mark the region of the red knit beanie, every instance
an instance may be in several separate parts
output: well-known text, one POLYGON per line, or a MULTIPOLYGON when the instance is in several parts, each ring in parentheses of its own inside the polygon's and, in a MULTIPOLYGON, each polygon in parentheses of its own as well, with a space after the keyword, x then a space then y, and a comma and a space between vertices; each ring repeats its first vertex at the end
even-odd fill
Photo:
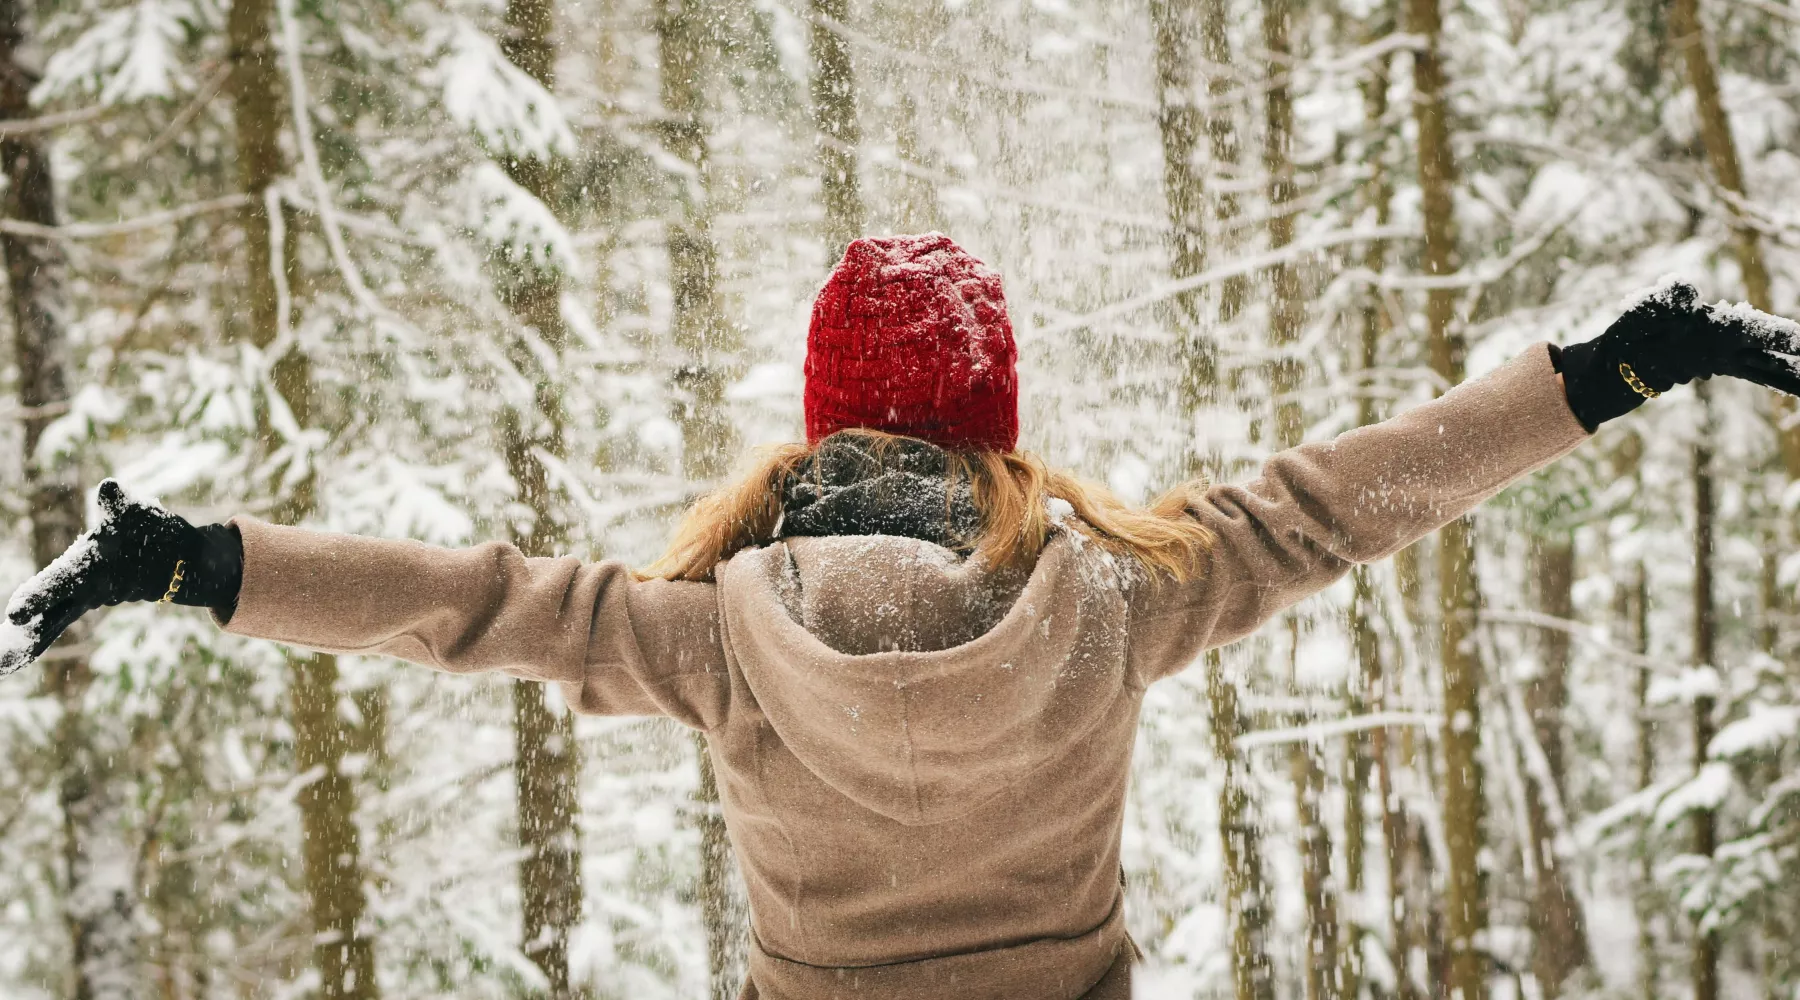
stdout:
POLYGON ((865 428, 920 438, 950 449, 1011 451, 1018 435, 1016 350, 999 276, 940 233, 855 240, 827 280, 814 305, 809 333, 804 396, 807 438, 811 444, 843 428, 865 428))

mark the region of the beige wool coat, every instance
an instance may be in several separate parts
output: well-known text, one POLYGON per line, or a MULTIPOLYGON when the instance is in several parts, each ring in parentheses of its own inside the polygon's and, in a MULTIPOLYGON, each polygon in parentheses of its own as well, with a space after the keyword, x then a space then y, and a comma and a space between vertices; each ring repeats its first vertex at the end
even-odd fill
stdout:
POLYGON ((666 715, 708 734, 728 829, 748 883, 753 934, 746 996, 774 1000, 1109 1000, 1128 996, 1130 948, 1123 918, 1118 858, 1133 736, 1146 686, 1186 668, 1201 651, 1237 640, 1359 563, 1381 559, 1472 508, 1516 478, 1568 452, 1587 436, 1570 411, 1546 347, 1539 344, 1492 373, 1386 422, 1276 455, 1250 484, 1209 488, 1190 510, 1217 538, 1190 583, 1158 582, 1071 531, 1057 530, 1027 577, 987 574, 931 543, 888 536, 796 538, 735 554, 710 583, 639 581, 620 563, 525 557, 505 543, 460 550, 284 528, 241 517, 244 581, 229 631, 329 652, 389 655, 451 672, 493 671, 557 684, 580 713, 666 715))

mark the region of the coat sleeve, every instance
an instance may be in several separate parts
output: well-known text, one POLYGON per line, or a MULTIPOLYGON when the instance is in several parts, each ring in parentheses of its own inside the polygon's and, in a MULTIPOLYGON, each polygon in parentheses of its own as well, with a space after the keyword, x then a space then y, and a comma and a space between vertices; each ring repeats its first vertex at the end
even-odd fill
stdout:
POLYGON ((1204 489, 1189 506, 1189 513, 1212 531, 1215 542, 1195 576, 1186 583, 1158 582, 1143 586, 1132 602, 1132 669, 1146 683, 1186 668, 1200 652, 1242 639, 1282 610, 1333 583, 1354 564, 1381 560, 1472 509, 1516 479, 1566 454, 1588 436, 1570 409, 1546 345, 1538 344, 1495 371, 1384 422, 1345 433, 1332 441, 1303 445, 1273 456, 1252 483, 1204 489))
POLYGON ((557 683, 574 710, 590 714, 666 715, 694 728, 709 729, 723 720, 730 691, 714 584, 635 579, 620 562, 583 563, 573 558, 526 558, 512 545, 493 543, 455 551, 411 541, 387 540, 280 527, 242 516, 232 522, 243 536, 244 579, 235 611, 224 626, 228 632, 334 653, 387 655, 453 673, 497 671, 524 679, 557 683))

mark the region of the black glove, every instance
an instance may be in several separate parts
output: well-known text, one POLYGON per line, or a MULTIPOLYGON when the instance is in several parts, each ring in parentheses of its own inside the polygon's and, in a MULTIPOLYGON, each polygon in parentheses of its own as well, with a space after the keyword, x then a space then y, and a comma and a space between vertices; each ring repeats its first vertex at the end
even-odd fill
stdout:
POLYGON ((16 591, 7 606, 7 626, 0 626, 0 677, 13 672, 36 660, 69 626, 90 610, 131 601, 161 601, 214 608, 227 618, 235 607, 242 576, 242 540, 235 528, 224 524, 197 527, 160 507, 131 500, 115 480, 104 480, 98 488, 98 501, 102 515, 99 526, 79 537, 66 552, 16 591))
POLYGON ((1646 399, 1693 380, 1722 374, 1800 396, 1800 326, 1745 306, 1699 305, 1697 289, 1684 281, 1668 279, 1633 305, 1599 338, 1553 351, 1572 411, 1588 431, 1641 405, 1646 399))

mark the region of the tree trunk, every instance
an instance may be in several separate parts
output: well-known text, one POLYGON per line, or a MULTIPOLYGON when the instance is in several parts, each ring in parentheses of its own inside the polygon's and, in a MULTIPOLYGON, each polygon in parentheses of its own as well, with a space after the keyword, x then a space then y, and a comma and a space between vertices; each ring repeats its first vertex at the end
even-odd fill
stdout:
MULTIPOLYGON (((1228 116, 1209 123, 1196 112, 1193 74, 1197 43, 1217 66, 1228 63, 1224 0, 1156 0, 1149 6, 1155 38, 1166 200, 1171 221, 1171 275, 1179 279, 1205 270, 1205 183, 1196 158, 1201 128, 1206 127, 1215 163, 1237 162, 1235 130, 1228 116)), ((1261 838, 1249 766, 1234 743, 1245 727, 1234 683, 1226 677, 1219 651, 1206 653, 1207 686, 1214 750, 1222 771, 1219 794, 1219 821, 1225 868, 1226 909, 1231 928, 1232 967, 1236 1000, 1272 1000, 1275 991, 1267 941, 1272 901, 1262 861, 1261 838)), ((1200 331, 1199 297, 1190 294, 1177 301, 1179 398, 1190 437, 1184 458, 1184 474, 1191 478, 1218 471, 1201 447, 1198 425, 1207 407, 1216 404, 1220 391, 1216 344, 1200 331)), ((1221 300, 1222 319, 1229 319, 1240 306, 1228 296, 1221 300)), ((1228 204, 1235 215, 1235 197, 1228 204)))
MULTIPOLYGON (((1381 802, 1380 823, 1387 854, 1387 909, 1396 981, 1395 996, 1401 1000, 1417 1000, 1419 994, 1411 975, 1411 956, 1423 946, 1414 930, 1419 921, 1409 908, 1408 875, 1417 873, 1416 852, 1408 818, 1401 809, 1393 779, 1393 764, 1389 730, 1383 726, 1369 731, 1368 756, 1373 761, 1375 786, 1381 802)), ((1373 589, 1366 566, 1353 571, 1354 596, 1351 610, 1352 638, 1367 698, 1366 709, 1378 712, 1388 710, 1395 687, 1384 666, 1372 615, 1373 589)), ((1355 997, 1351 982, 1346 982, 1344 996, 1355 997)), ((1368 779, 1365 773, 1358 788, 1366 787, 1368 779)))
MULTIPOLYGON (((1178 281, 1204 272, 1206 265, 1206 183, 1198 158, 1205 121, 1197 103, 1196 68, 1200 15, 1198 0, 1151 0, 1149 7, 1155 44, 1159 128, 1163 162, 1163 186, 1169 222, 1170 274, 1178 281)), ((1212 387, 1215 380, 1215 350, 1210 339, 1201 339, 1193 328, 1201 324, 1201 291, 1193 288, 1174 297, 1183 326, 1184 380, 1196 383, 1183 388, 1191 395, 1212 387)))
POLYGON ((1274 1000, 1275 993, 1272 967, 1268 958, 1268 937, 1273 901, 1269 892, 1262 859, 1261 832, 1251 790, 1253 781, 1248 764, 1234 744, 1245 727, 1236 685, 1225 673, 1221 653, 1215 649, 1206 654, 1207 688, 1212 717, 1210 726, 1215 754, 1222 769, 1219 809, 1221 837, 1225 864, 1227 913, 1230 921, 1235 1000, 1274 1000))
POLYGON ((709 1000, 732 1000, 739 995, 747 966, 748 924, 747 904, 740 889, 728 831, 724 823, 714 763, 705 737, 695 733, 694 740, 702 779, 696 797, 702 868, 700 899, 710 973, 709 1000))
POLYGON ((365 905, 359 831, 355 823, 357 788, 341 766, 353 736, 339 714, 338 670, 336 656, 320 655, 309 660, 291 659, 290 695, 295 743, 296 769, 302 774, 317 773, 295 794, 302 821, 303 863, 312 912, 314 961, 321 978, 321 996, 338 1000, 364 1000, 378 996, 372 942, 361 925, 365 905))
MULTIPOLYGON (((1702 139, 1716 182, 1727 194, 1738 197, 1747 195, 1738 151, 1723 102, 1716 71, 1706 45, 1706 37, 1699 15, 1699 0, 1670 0, 1669 23, 1672 44, 1680 52, 1695 94, 1702 139)), ((1734 248, 1750 304, 1766 311, 1773 308, 1770 278, 1760 250, 1758 234, 1746 221, 1734 226, 1734 248)))
MULTIPOLYGON (((1749 198, 1739 155, 1700 17, 1698 0, 1670 0, 1668 20, 1672 45, 1681 53, 1695 96, 1702 137, 1715 182, 1730 198, 1749 198)), ((1710 442, 1704 439, 1695 451, 1696 545, 1694 645, 1697 664, 1712 664, 1715 615, 1712 588, 1712 496, 1710 442)), ((1761 310, 1774 311, 1771 282, 1756 229, 1733 207, 1733 247, 1749 302, 1761 310)), ((1789 480, 1800 478, 1800 422, 1793 397, 1776 393, 1772 405, 1782 463, 1789 480)), ((1693 960, 1694 1000, 1714 1000, 1718 990, 1718 941, 1716 932, 1698 933, 1693 960)), ((1712 699, 1699 699, 1693 707, 1696 769, 1704 763, 1706 746, 1713 734, 1712 699)), ((1710 857, 1716 846, 1716 815, 1704 809, 1693 817, 1693 847, 1696 853, 1710 857)))
MULTIPOLYGON (((1241 159, 1241 150, 1230 99, 1237 84, 1229 69, 1233 64, 1229 36, 1230 0, 1200 0, 1199 36, 1202 57, 1213 70, 1207 81, 1209 110, 1204 119, 1215 173, 1237 170, 1241 159)), ((1213 197, 1213 215, 1221 236, 1220 252, 1227 256, 1235 250, 1238 240, 1227 229, 1238 217, 1240 210, 1238 196, 1226 187, 1213 197)), ((1249 288, 1247 276, 1233 276, 1220 284, 1220 321, 1227 324, 1240 313, 1245 304, 1249 288)))
MULTIPOLYGON (((373 942, 361 924, 366 904, 358 827, 356 786, 343 771, 342 762, 352 736, 339 711, 338 672, 334 655, 289 655, 291 707, 297 769, 319 772, 296 796, 301 816, 305 883, 312 917, 313 958, 325 1000, 372 1000, 378 995, 373 942)), ((242 216, 246 248, 245 286, 250 300, 248 338, 259 349, 275 342, 282 321, 275 267, 277 259, 291 288, 296 270, 291 218, 273 219, 267 211, 264 194, 285 170, 280 144, 284 100, 278 56, 271 37, 272 4, 267 0, 238 0, 230 9, 227 27, 235 62, 230 80, 240 189, 252 199, 242 216)), ((300 427, 312 424, 311 364, 302 350, 289 350, 273 371, 274 387, 300 427)), ((294 523, 313 514, 314 490, 310 480, 299 485, 275 510, 275 519, 294 523)), ((267 428, 266 413, 259 420, 267 428)))
MULTIPOLYGON (((581 913, 582 889, 578 826, 580 761, 570 713, 550 707, 543 684, 516 680, 511 685, 515 749, 516 813, 521 850, 520 877, 523 951, 545 975, 552 1000, 572 996, 567 940, 581 913)), ((534 398, 530 407, 510 408, 502 415, 501 436, 509 473, 531 512, 530 523, 513 525, 513 541, 527 557, 564 555, 569 535, 542 455, 565 458, 565 413, 558 371, 545 365, 532 345, 519 338, 508 345, 509 361, 534 384, 534 398)), ((560 308, 564 276, 552 268, 496 255, 494 262, 504 300, 519 322, 553 358, 559 359, 568 339, 560 308)), ((509 60, 550 92, 555 88, 554 0, 508 0, 501 49, 509 60)), ((511 179, 555 213, 560 212, 563 162, 515 152, 501 163, 511 179)))
MULTIPOLYGON (((1201 274, 1207 266, 1206 228, 1207 186, 1198 154, 1205 121, 1198 108, 1195 73, 1202 24, 1200 0, 1152 0, 1149 8, 1156 49, 1156 67, 1165 200, 1170 226, 1170 276, 1178 280, 1201 274)), ((1218 347, 1215 339, 1206 332, 1202 292, 1194 288, 1175 297, 1178 392, 1189 440, 1183 459, 1186 477, 1220 473, 1200 447, 1205 412, 1219 401, 1218 347)))
MULTIPOLYGON (((1658 953, 1653 925, 1659 908, 1654 905, 1649 889, 1655 885, 1654 862, 1648 829, 1640 834, 1637 850, 1638 891, 1633 895, 1638 925, 1638 982, 1640 996, 1656 998, 1660 979, 1658 953)), ((1641 663, 1635 668, 1635 707, 1637 788, 1647 788, 1654 782, 1656 727, 1649 696, 1652 671, 1641 663)), ((1636 563, 1627 598, 1632 648, 1640 657, 1647 657, 1649 650, 1649 591, 1647 566, 1640 558, 1636 563)))
MULTIPOLYGON (((906 232, 942 231, 946 226, 935 183, 926 177, 908 174, 902 182, 902 193, 897 213, 899 227, 906 232)), ((901 93, 898 98, 896 140, 896 149, 901 162, 929 169, 933 168, 936 158, 929 150, 920 132, 917 102, 910 93, 901 93)))
MULTIPOLYGON (((1288 83, 1293 63, 1289 33, 1292 0, 1262 0, 1262 38, 1265 54, 1264 137, 1262 155, 1270 213, 1268 229, 1271 250, 1280 251, 1292 244, 1295 225, 1291 207, 1297 194, 1291 152, 1293 125, 1292 99, 1288 83)), ((1305 317, 1298 270, 1292 263, 1278 263, 1268 270, 1271 294, 1270 341, 1276 357, 1269 380, 1276 400, 1274 440, 1277 448, 1286 449, 1299 445, 1304 433, 1304 410, 1297 397, 1303 377, 1303 365, 1291 352, 1298 339, 1305 317)))
POLYGON ((1776 658, 1780 651, 1782 631, 1781 624, 1786 608, 1783 585, 1780 578, 1781 562, 1786 549, 1782 542, 1777 523, 1764 525, 1762 535, 1763 553, 1759 570, 1759 619, 1756 626, 1757 646, 1764 653, 1776 658))
MULTIPOLYGON (((1568 833, 1552 824, 1549 801, 1563 801, 1564 765, 1563 713, 1567 700, 1571 636, 1565 630, 1540 630, 1540 674, 1531 680, 1524 695, 1535 739, 1548 765, 1550 788, 1543 787, 1545 776, 1528 769, 1527 817, 1536 876, 1530 917, 1534 944, 1532 971, 1547 999, 1561 995, 1565 982, 1589 960, 1586 930, 1581 909, 1557 845, 1558 834, 1568 833)), ((1572 537, 1566 535, 1543 541, 1534 554, 1540 609, 1544 614, 1565 620, 1572 619, 1575 552, 1572 537)))
MULTIPOLYGON (((1295 790, 1303 893, 1307 918, 1304 961, 1306 1000, 1330 1000, 1340 994, 1338 906, 1330 872, 1333 848, 1322 810, 1327 781, 1318 750, 1303 741, 1290 745, 1289 766, 1295 790)), ((1268 225, 1270 249, 1280 251, 1293 242, 1294 220, 1290 210, 1297 194, 1291 152, 1293 124, 1292 99, 1288 83, 1292 67, 1290 0, 1262 0, 1262 38, 1265 60, 1264 129, 1262 155, 1270 213, 1268 225)), ((1269 380, 1275 400, 1273 440, 1278 450, 1296 447, 1304 435, 1304 409, 1298 398, 1305 368, 1293 353, 1305 318, 1298 269, 1288 262, 1270 268, 1271 303, 1269 341, 1275 356, 1269 380)), ((1289 629, 1296 651, 1300 634, 1299 619, 1290 614, 1289 629)))
POLYGON ((1474 543, 1469 521, 1459 520, 1445 527, 1441 535, 1438 564, 1441 584, 1445 722, 1441 735, 1445 764, 1443 797, 1445 830, 1448 847, 1446 909, 1449 988, 1465 998, 1485 999, 1488 959, 1485 949, 1486 915, 1485 888, 1479 865, 1484 843, 1484 783, 1479 751, 1481 664, 1475 651, 1474 620, 1478 598, 1473 570, 1474 543))
POLYGON ((523 856, 519 873, 522 913, 522 950, 544 973, 552 1000, 572 997, 567 941, 581 915, 582 891, 578 820, 579 759, 570 714, 566 709, 554 711, 548 706, 544 684, 517 680, 512 686, 517 820, 523 856))
MULTIPOLYGON (((1346 752, 1340 776, 1346 788, 1345 811, 1343 894, 1351 901, 1343 927, 1344 935, 1339 951, 1338 994, 1353 1000, 1361 995, 1364 969, 1363 954, 1366 923, 1361 919, 1367 890, 1366 867, 1366 798, 1373 774, 1373 764, 1368 752, 1366 735, 1357 732, 1347 740, 1346 752)), ((1367 712, 1367 704, 1359 694, 1349 702, 1354 715, 1367 712)))
MULTIPOLYGON (((1699 13, 1699 0, 1669 0, 1669 30, 1673 46, 1680 52, 1695 94, 1703 144, 1717 185, 1731 198, 1748 199, 1739 153, 1722 98, 1718 78, 1699 13)), ((1770 277, 1760 246, 1759 234, 1749 222, 1738 217, 1734 206, 1733 246, 1748 301, 1759 310, 1774 311, 1770 277)), ((1780 429, 1795 418, 1796 400, 1783 394, 1776 394, 1773 403, 1782 460, 1789 479, 1800 478, 1800 424, 1780 429)))
MULTIPOLYGON (((102 746, 101 720, 88 715, 85 702, 92 681, 88 661, 76 648, 90 630, 77 626, 45 658, 44 688, 61 709, 52 744, 62 819, 62 877, 65 891, 64 918, 70 941, 70 991, 79 1000, 125 1000, 142 996, 142 950, 136 921, 137 878, 110 753, 102 746)), ((44 431, 70 400, 69 346, 63 316, 64 261, 60 246, 53 241, 0 233, 9 293, 21 428, 22 480, 31 516, 30 547, 34 566, 43 568, 66 549, 85 527, 84 490, 72 467, 35 454, 44 431)), ((2 197, 4 217, 51 228, 59 223, 48 154, 36 135, 0 139, 7 186, 2 197)), ((26 12, 17 0, 0 0, 0 118, 23 119, 34 115, 28 93, 38 77, 22 60, 28 46, 26 12)))
POLYGON ((848 243, 862 234, 866 212, 860 194, 857 170, 857 151, 861 138, 857 114, 857 91, 849 43, 837 29, 848 24, 849 0, 811 0, 813 19, 809 35, 813 67, 811 90, 825 212, 824 234, 829 245, 831 261, 834 265, 848 243))
MULTIPOLYGON (((1207 261, 1206 233, 1207 187, 1198 154, 1205 121, 1198 107, 1195 71, 1201 22, 1198 0, 1152 0, 1149 7, 1154 37, 1165 199, 1169 223, 1170 276, 1178 281, 1204 272, 1207 261)), ((1189 438, 1183 473, 1190 478, 1220 471, 1209 467, 1199 445, 1204 412, 1218 401, 1218 349, 1216 340, 1205 331, 1202 290, 1191 289, 1174 297, 1177 344, 1178 392, 1189 438)))
MULTIPOLYGON (((1303 896, 1307 918, 1304 961, 1305 997, 1309 1000, 1326 1000, 1340 996, 1341 984, 1338 946, 1337 900, 1331 879, 1332 846, 1323 808, 1326 791, 1326 771, 1320 760, 1323 750, 1301 740, 1289 751, 1290 778, 1294 782, 1303 896)), ((1298 641, 1298 619, 1289 618, 1291 634, 1298 641)))
MULTIPOLYGON (((707 34, 706 11, 693 0, 658 0, 657 11, 665 146, 692 169, 694 177, 680 206, 680 217, 668 223, 668 248, 673 304, 671 339, 680 364, 673 376, 677 399, 676 417, 683 437, 682 472, 690 482, 701 485, 726 473, 736 438, 724 408, 725 363, 736 346, 732 331, 723 320, 716 294, 716 246, 712 237, 708 177, 709 132, 704 116, 703 81, 714 49, 707 34)), ((743 980, 747 942, 747 908, 736 876, 709 749, 703 736, 693 737, 701 776, 694 815, 701 841, 700 899, 709 960, 711 1000, 732 1000, 743 980)))
MULTIPOLYGON (((1716 667, 1716 611, 1714 589, 1714 544, 1715 524, 1710 387, 1703 383, 1695 385, 1704 411, 1700 436, 1693 450, 1695 533, 1693 600, 1693 663, 1716 667)), ((1717 931, 1696 928, 1692 964, 1692 1000, 1718 1000, 1719 946, 1717 931)), ((1706 750, 1714 734, 1714 699, 1700 696, 1694 702, 1692 725, 1694 769, 1697 773, 1706 762, 1706 750)), ((1709 860, 1717 847, 1716 814, 1710 809, 1696 809, 1691 816, 1691 852, 1709 860)))
MULTIPOLYGON (((1385 739, 1376 745, 1371 734, 1356 732, 1346 738, 1343 779, 1346 788, 1344 828, 1344 895, 1350 902, 1344 929, 1346 933, 1341 952, 1341 995, 1352 1000, 1361 996, 1364 973, 1364 950, 1368 927, 1363 915, 1369 912, 1366 861, 1368 851, 1366 803, 1378 768, 1371 747, 1378 745, 1385 749, 1385 739)), ((1346 622, 1359 673, 1348 685, 1347 709, 1351 716, 1367 714, 1378 699, 1385 679, 1380 643, 1372 613, 1373 591, 1367 567, 1357 567, 1352 574, 1353 595, 1346 622)), ((1384 796, 1381 812, 1385 831, 1387 806, 1384 796)))
MULTIPOLYGON (((1446 908, 1449 990, 1461 1000, 1485 1000, 1487 993, 1487 909, 1480 860, 1484 844, 1484 783, 1479 753, 1482 670, 1475 633, 1479 594, 1474 563, 1476 548, 1471 518, 1461 518, 1439 532, 1437 562, 1440 593, 1440 652, 1444 691, 1444 825, 1448 844, 1446 908)), ((1423 266, 1428 277, 1447 277, 1456 271, 1456 233, 1453 196, 1455 167, 1449 129, 1446 80, 1440 50, 1442 24, 1438 0, 1408 0, 1408 29, 1426 42, 1413 56, 1414 101, 1424 233, 1423 266)), ((1463 380, 1465 347, 1461 333, 1453 330, 1455 289, 1431 289, 1427 299, 1428 353, 1431 367, 1447 386, 1463 380)))
POLYGON ((694 0, 658 0, 659 49, 662 63, 661 98, 665 114, 664 137, 666 149, 690 167, 694 176, 682 200, 679 217, 669 222, 667 246, 673 302, 672 343, 681 359, 675 378, 678 401, 677 419, 683 431, 683 472, 699 482, 715 478, 727 471, 735 438, 724 409, 725 364, 736 345, 734 334, 722 317, 716 294, 717 247, 713 239, 708 189, 709 132, 704 116, 703 80, 712 48, 705 19, 707 11, 694 0))
MULTIPOLYGON (((1364 189, 1366 206, 1378 228, 1384 228, 1390 223, 1393 186, 1386 157, 1386 142, 1378 138, 1369 145, 1366 165, 1372 173, 1364 189)), ((1377 291, 1372 288, 1365 291, 1361 312, 1358 366, 1366 375, 1380 366, 1380 344, 1391 327, 1377 291)), ((1371 135, 1378 135, 1388 114, 1391 56, 1384 56, 1373 63, 1361 86, 1365 127, 1371 135)), ((1379 8, 1364 33, 1364 44, 1375 44, 1396 30, 1395 18, 1390 1, 1379 8)), ((1386 239, 1374 239, 1364 247, 1363 266, 1372 273, 1379 274, 1385 270, 1389 248, 1386 239)), ((1366 377, 1357 402, 1358 426, 1366 426, 1377 422, 1378 416, 1372 383, 1366 377)))
MULTIPOLYGON (((1371 730, 1366 739, 1352 737, 1348 747, 1356 797, 1367 790, 1371 765, 1380 802, 1380 827, 1387 856, 1387 914, 1398 1000, 1416 1000, 1418 994, 1410 973, 1410 957, 1424 946, 1414 931, 1419 921, 1407 908, 1407 874, 1417 872, 1416 843, 1394 788, 1390 730, 1382 727, 1371 730)), ((1385 668, 1374 612, 1374 588, 1368 567, 1353 570, 1353 598, 1348 622, 1360 672, 1362 710, 1385 711, 1393 702, 1397 681, 1385 668)), ((1376 289, 1366 290, 1361 309, 1357 368, 1370 374, 1381 365, 1381 344, 1391 326, 1376 289)), ((1365 157, 1372 174, 1363 191, 1376 225, 1384 228, 1390 221, 1393 186, 1382 141, 1376 138, 1365 157)), ((1361 84, 1365 129, 1377 137, 1388 112, 1391 56, 1375 61, 1361 84)), ((1395 31, 1397 18, 1391 0, 1377 7, 1363 33, 1364 44, 1373 44, 1395 31)), ((1350 958, 1343 995, 1356 998, 1360 989, 1363 947, 1359 928, 1346 948, 1350 958)), ((1372 379, 1365 376, 1357 403, 1358 426, 1367 426, 1379 420, 1372 379)), ((1386 240, 1371 240, 1364 249, 1363 266, 1373 274, 1386 268, 1388 249, 1386 240)), ((1346 886, 1353 892, 1361 891, 1361 865, 1351 865, 1352 840, 1346 831, 1346 886)), ((1361 810, 1353 812, 1360 829, 1361 810)))

